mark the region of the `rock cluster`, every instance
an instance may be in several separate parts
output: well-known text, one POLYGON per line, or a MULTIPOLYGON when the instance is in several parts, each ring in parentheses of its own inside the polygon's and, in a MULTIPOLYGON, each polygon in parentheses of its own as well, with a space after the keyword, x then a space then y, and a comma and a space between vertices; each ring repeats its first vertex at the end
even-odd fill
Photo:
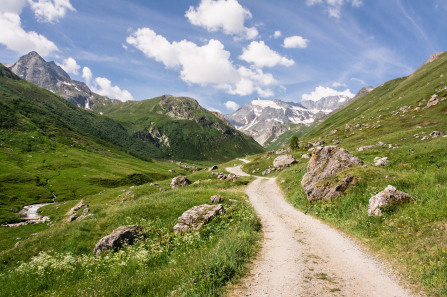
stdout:
POLYGON ((385 191, 380 192, 376 195, 370 198, 368 208, 368 215, 371 216, 373 215, 378 216, 383 216, 382 208, 384 207, 391 206, 397 204, 402 204, 409 201, 412 197, 408 194, 404 192, 397 190, 393 185, 389 185, 383 190, 385 191))
POLYGON ((388 157, 382 157, 384 158, 379 157, 375 157, 374 162, 374 166, 388 166, 390 163, 388 159, 388 157))
POLYGON ((208 223, 216 216, 222 214, 224 210, 222 204, 213 205, 203 204, 204 205, 195 206, 188 210, 183 213, 178 219, 178 223, 174 227, 174 232, 176 233, 180 232, 183 233, 187 232, 191 230, 195 230, 199 229, 204 225, 208 223))
POLYGON ((336 175, 345 169, 358 165, 363 165, 363 161, 348 152, 345 149, 334 146, 327 146, 325 147, 317 147, 313 152, 312 158, 310 160, 307 167, 307 172, 303 177, 301 184, 306 194, 309 201, 328 200, 334 199, 340 196, 347 187, 353 180, 354 176, 350 175, 344 177, 339 181, 335 183, 326 180, 336 175))
POLYGON ((178 176, 173 178, 170 185, 172 189, 183 187, 184 187, 191 184, 191 183, 186 176, 178 176))
POLYGON ((211 195, 210 201, 211 199, 211 203, 219 203, 224 201, 226 199, 223 196, 219 195, 213 195, 212 197, 211 195))
POLYGON ((127 226, 121 226, 116 229, 110 234, 100 239, 94 248, 93 253, 97 255, 104 251, 111 250, 115 251, 124 246, 124 244, 132 245, 137 238, 141 238, 145 236, 143 232, 141 227, 137 225, 131 225, 127 226))

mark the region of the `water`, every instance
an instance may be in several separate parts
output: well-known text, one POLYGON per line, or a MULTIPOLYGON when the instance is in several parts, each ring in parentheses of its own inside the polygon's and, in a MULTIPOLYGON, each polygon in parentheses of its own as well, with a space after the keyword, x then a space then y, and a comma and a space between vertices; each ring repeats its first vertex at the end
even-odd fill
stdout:
POLYGON ((38 214, 38 209, 42 207, 53 203, 42 203, 40 204, 27 205, 19 212, 20 214, 20 219, 23 221, 33 220, 37 220, 41 218, 42 216, 38 214))

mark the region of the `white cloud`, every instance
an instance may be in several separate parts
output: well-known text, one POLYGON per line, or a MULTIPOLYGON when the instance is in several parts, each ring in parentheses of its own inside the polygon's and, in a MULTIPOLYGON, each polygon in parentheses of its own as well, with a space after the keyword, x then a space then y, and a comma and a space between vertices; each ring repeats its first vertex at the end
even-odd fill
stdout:
POLYGON ((336 87, 334 88, 341 87, 347 87, 347 85, 345 83, 335 82, 332 84, 332 87, 336 87))
POLYGON ((87 84, 93 92, 97 93, 103 96, 106 96, 112 99, 116 99, 120 100, 124 102, 130 100, 134 100, 132 95, 128 90, 123 90, 117 86, 113 86, 110 80, 106 78, 102 77, 97 77, 92 81, 93 76, 91 71, 88 67, 84 67, 82 71, 82 76, 87 84))
POLYGON ((363 4, 363 0, 306 0, 306 5, 311 6, 318 4, 322 4, 324 3, 326 4, 326 8, 329 15, 329 16, 337 19, 341 17, 341 13, 342 7, 345 4, 351 4, 351 6, 355 7, 359 7, 363 4))
POLYGON ((230 110, 235 111, 239 109, 240 105, 233 101, 229 101, 225 102, 225 107, 230 110))
POLYGON ((284 39, 284 42, 282 46, 286 48, 306 48, 309 41, 309 40, 306 39, 300 36, 291 36, 284 39))
POLYGON ((82 67, 77 64, 76 60, 71 57, 68 58, 63 60, 63 63, 59 65, 62 69, 63 69, 68 73, 74 74, 77 75, 79 70, 82 67))
POLYGON ((265 74, 260 70, 253 70, 240 66, 235 66, 230 59, 230 52, 225 50, 223 45, 219 40, 210 39, 207 44, 200 46, 192 42, 185 40, 178 42, 170 42, 164 37, 157 34, 149 28, 140 28, 126 39, 127 43, 142 51, 146 56, 164 64, 166 68, 180 71, 180 78, 187 83, 196 84, 203 86, 210 85, 218 89, 222 89, 231 94, 243 95, 247 95, 251 94, 260 88, 276 83, 272 75, 267 73, 265 74))
POLYGON ((256 42, 258 41, 252 41, 247 48, 244 48, 242 55, 238 58, 252 64, 258 67, 273 67, 277 65, 290 66, 294 65, 294 61, 281 56, 275 51, 271 49, 262 41, 256 42))
POLYGON ((361 84, 362 85, 366 85, 366 82, 363 80, 358 78, 354 78, 354 77, 350 79, 353 81, 355 81, 361 84))
POLYGON ((87 85, 89 85, 91 82, 92 78, 92 74, 91 70, 87 67, 84 67, 82 71, 82 76, 84 79, 87 85))
POLYGON ((106 96, 112 99, 117 99, 124 102, 129 100, 133 100, 134 99, 130 92, 126 90, 122 90, 117 86, 112 86, 110 80, 106 78, 100 77, 96 77, 98 78, 95 78, 96 87, 92 87, 92 91, 93 91, 101 95, 106 96))
POLYGON ((273 37, 276 39, 282 36, 282 35, 281 31, 278 30, 274 32, 273 37))
POLYGON ((302 100, 310 100, 315 101, 319 100, 324 97, 342 95, 346 96, 350 98, 356 96, 352 93, 351 93, 350 89, 347 89, 343 91, 338 91, 329 87, 318 86, 314 91, 309 94, 303 94, 302 96, 302 100))
POLYGON ((10 50, 24 54, 34 50, 43 56, 48 56, 49 54, 58 50, 56 45, 45 37, 33 31, 26 31, 22 28, 19 14, 17 12, 21 11, 20 5, 15 6, 13 5, 1 8, 5 11, 0 12, 0 43, 6 46, 10 50), (10 9, 11 11, 6 11, 6 9, 10 9))
POLYGON ((70 0, 38 0, 36 3, 32 0, 28 0, 29 4, 35 15, 36 19, 40 22, 47 22, 52 23, 56 22, 61 18, 65 16, 67 10, 75 11, 74 7, 71 5, 70 0))
POLYGON ((244 24, 246 19, 250 19, 252 16, 249 10, 242 7, 237 0, 202 0, 199 6, 197 7, 190 6, 188 10, 185 14, 185 16, 191 24, 202 27, 211 32, 215 32, 220 30, 224 33, 230 35, 234 35, 250 39, 257 37, 259 33, 255 27, 246 28, 244 24))
POLYGON ((23 8, 26 4, 26 0, 1 0, 0 11, 1 12, 8 12, 16 14, 20 14, 23 8))

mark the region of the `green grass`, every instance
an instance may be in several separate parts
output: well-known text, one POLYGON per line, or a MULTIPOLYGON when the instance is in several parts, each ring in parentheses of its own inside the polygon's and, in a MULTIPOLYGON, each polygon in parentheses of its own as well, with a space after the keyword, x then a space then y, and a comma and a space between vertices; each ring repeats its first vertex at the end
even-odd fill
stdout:
MULTIPOLYGON (((155 191, 156 188, 165 188, 167 181, 155 186, 145 184, 140 186, 111 189, 98 194, 85 197, 84 202, 88 204, 93 216, 69 223, 64 221, 65 213, 79 200, 46 206, 42 210, 43 214, 49 215, 56 223, 52 226, 41 225, 17 227, 22 241, 18 247, 5 249, 0 254, 0 296, 46 295, 89 296, 218 296, 224 293, 229 283, 233 282, 245 272, 244 264, 254 255, 260 235, 260 224, 242 191, 251 178, 241 178, 236 182, 213 180, 206 183, 163 192, 155 191), (216 218, 201 230, 182 235, 174 235, 173 230, 177 217, 192 206, 208 203, 211 195, 220 194, 227 198, 224 203, 225 214, 216 218), (120 225, 138 224, 142 226, 147 235, 147 239, 116 253, 110 253, 98 258, 92 255, 94 243, 120 225), (123 202, 119 194, 133 191, 134 199, 123 202), (25 235, 33 231, 41 231, 33 236, 25 235), (26 228, 42 228, 30 231, 26 228)), ((191 180, 211 174, 200 171, 190 176, 191 180)), ((2 234, 11 237, 11 228, 1 228, 2 234)), ((14 239, 1 244, 11 245, 14 239)))

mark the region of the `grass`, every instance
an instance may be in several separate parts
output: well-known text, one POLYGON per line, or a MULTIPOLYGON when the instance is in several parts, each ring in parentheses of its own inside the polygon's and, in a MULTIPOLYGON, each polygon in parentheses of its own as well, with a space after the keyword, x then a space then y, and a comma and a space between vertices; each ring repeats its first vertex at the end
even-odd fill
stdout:
MULTIPOLYGON (((44 295, 89 296, 218 296, 224 293, 228 284, 244 274, 246 261, 254 254, 260 235, 260 224, 248 202, 242 188, 252 179, 248 178, 240 178, 237 182, 212 180, 206 183, 193 185, 181 189, 162 191, 155 191, 154 187, 164 189, 168 182, 161 182, 156 186, 146 184, 139 186, 110 189, 98 194, 85 197, 84 202, 88 204, 93 216, 69 223, 64 221, 65 213, 79 200, 46 206, 42 209, 43 213, 50 216, 56 223, 50 227, 41 225, 17 227, 27 233, 26 228, 41 228, 40 232, 33 236, 22 236, 22 242, 18 247, 6 249, 0 252, 0 282, 3 284, 0 289, 0 296, 44 295), (224 203, 225 214, 214 219, 200 231, 194 231, 184 235, 174 235, 172 230, 178 216, 192 206, 207 203, 213 194, 220 194, 227 198, 224 203), (120 225, 138 224, 142 226, 147 235, 147 239, 116 253, 109 253, 99 257, 93 256, 92 251, 95 244, 100 238, 120 225), (134 199, 123 202, 119 195, 130 190, 134 193, 134 199)), ((208 172, 200 171, 190 176, 190 180, 212 175, 208 172)), ((9 246, 15 240, 9 240, 9 246)))

